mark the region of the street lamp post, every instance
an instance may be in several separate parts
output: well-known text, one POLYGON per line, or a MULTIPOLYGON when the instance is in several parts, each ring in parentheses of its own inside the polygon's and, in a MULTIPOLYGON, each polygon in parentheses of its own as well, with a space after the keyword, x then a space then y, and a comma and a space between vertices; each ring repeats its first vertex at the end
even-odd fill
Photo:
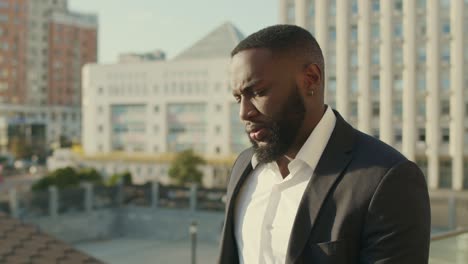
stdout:
POLYGON ((197 223, 195 220, 191 222, 190 229, 189 229, 191 240, 191 264, 196 264, 196 253, 197 235, 197 223))

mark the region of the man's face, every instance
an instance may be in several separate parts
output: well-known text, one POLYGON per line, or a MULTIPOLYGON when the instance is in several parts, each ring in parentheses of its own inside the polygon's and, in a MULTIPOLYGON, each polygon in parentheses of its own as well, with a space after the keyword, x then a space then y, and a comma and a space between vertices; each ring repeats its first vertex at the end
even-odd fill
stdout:
POLYGON ((267 49, 249 49, 238 53, 231 60, 231 84, 233 88, 233 94, 240 105, 240 118, 244 122, 247 134, 254 148, 259 163, 266 163, 274 161, 286 153, 293 143, 304 120, 305 110, 304 104, 295 82, 294 75, 288 64, 287 60, 273 57, 271 52, 267 49))

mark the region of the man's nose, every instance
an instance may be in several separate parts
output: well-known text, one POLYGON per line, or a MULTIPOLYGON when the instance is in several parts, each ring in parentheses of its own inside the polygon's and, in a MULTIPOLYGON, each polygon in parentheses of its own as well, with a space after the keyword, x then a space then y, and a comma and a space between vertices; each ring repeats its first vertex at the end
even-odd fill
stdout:
POLYGON ((240 111, 239 113, 240 119, 244 121, 248 121, 257 114, 258 114, 258 110, 256 108, 249 99, 245 98, 242 98, 240 104, 240 111))

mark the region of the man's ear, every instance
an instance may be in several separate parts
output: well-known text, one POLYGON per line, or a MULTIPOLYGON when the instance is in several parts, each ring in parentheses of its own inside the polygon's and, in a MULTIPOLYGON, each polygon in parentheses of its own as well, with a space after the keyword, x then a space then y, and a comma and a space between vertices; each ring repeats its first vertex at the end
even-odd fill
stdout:
POLYGON ((307 84, 308 89, 312 89, 316 92, 318 92, 318 88, 319 90, 323 81, 322 78, 322 72, 318 65, 316 64, 310 63, 305 67, 304 72, 305 76, 304 80, 307 84))

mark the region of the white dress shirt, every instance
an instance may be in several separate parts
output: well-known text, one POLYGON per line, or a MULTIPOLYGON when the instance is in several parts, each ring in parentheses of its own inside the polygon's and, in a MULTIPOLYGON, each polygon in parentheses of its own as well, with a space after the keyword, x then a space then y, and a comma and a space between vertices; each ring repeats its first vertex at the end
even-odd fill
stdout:
POLYGON ((335 126, 336 118, 331 108, 327 106, 327 110, 294 159, 288 164, 289 174, 283 179, 276 162, 265 164, 258 164, 255 154, 252 159, 252 165, 254 169, 244 183, 237 198, 235 209, 235 234, 240 262, 242 264, 256 264, 260 263, 271 264, 281 264, 285 262, 289 239, 296 214, 303 194, 335 126))

